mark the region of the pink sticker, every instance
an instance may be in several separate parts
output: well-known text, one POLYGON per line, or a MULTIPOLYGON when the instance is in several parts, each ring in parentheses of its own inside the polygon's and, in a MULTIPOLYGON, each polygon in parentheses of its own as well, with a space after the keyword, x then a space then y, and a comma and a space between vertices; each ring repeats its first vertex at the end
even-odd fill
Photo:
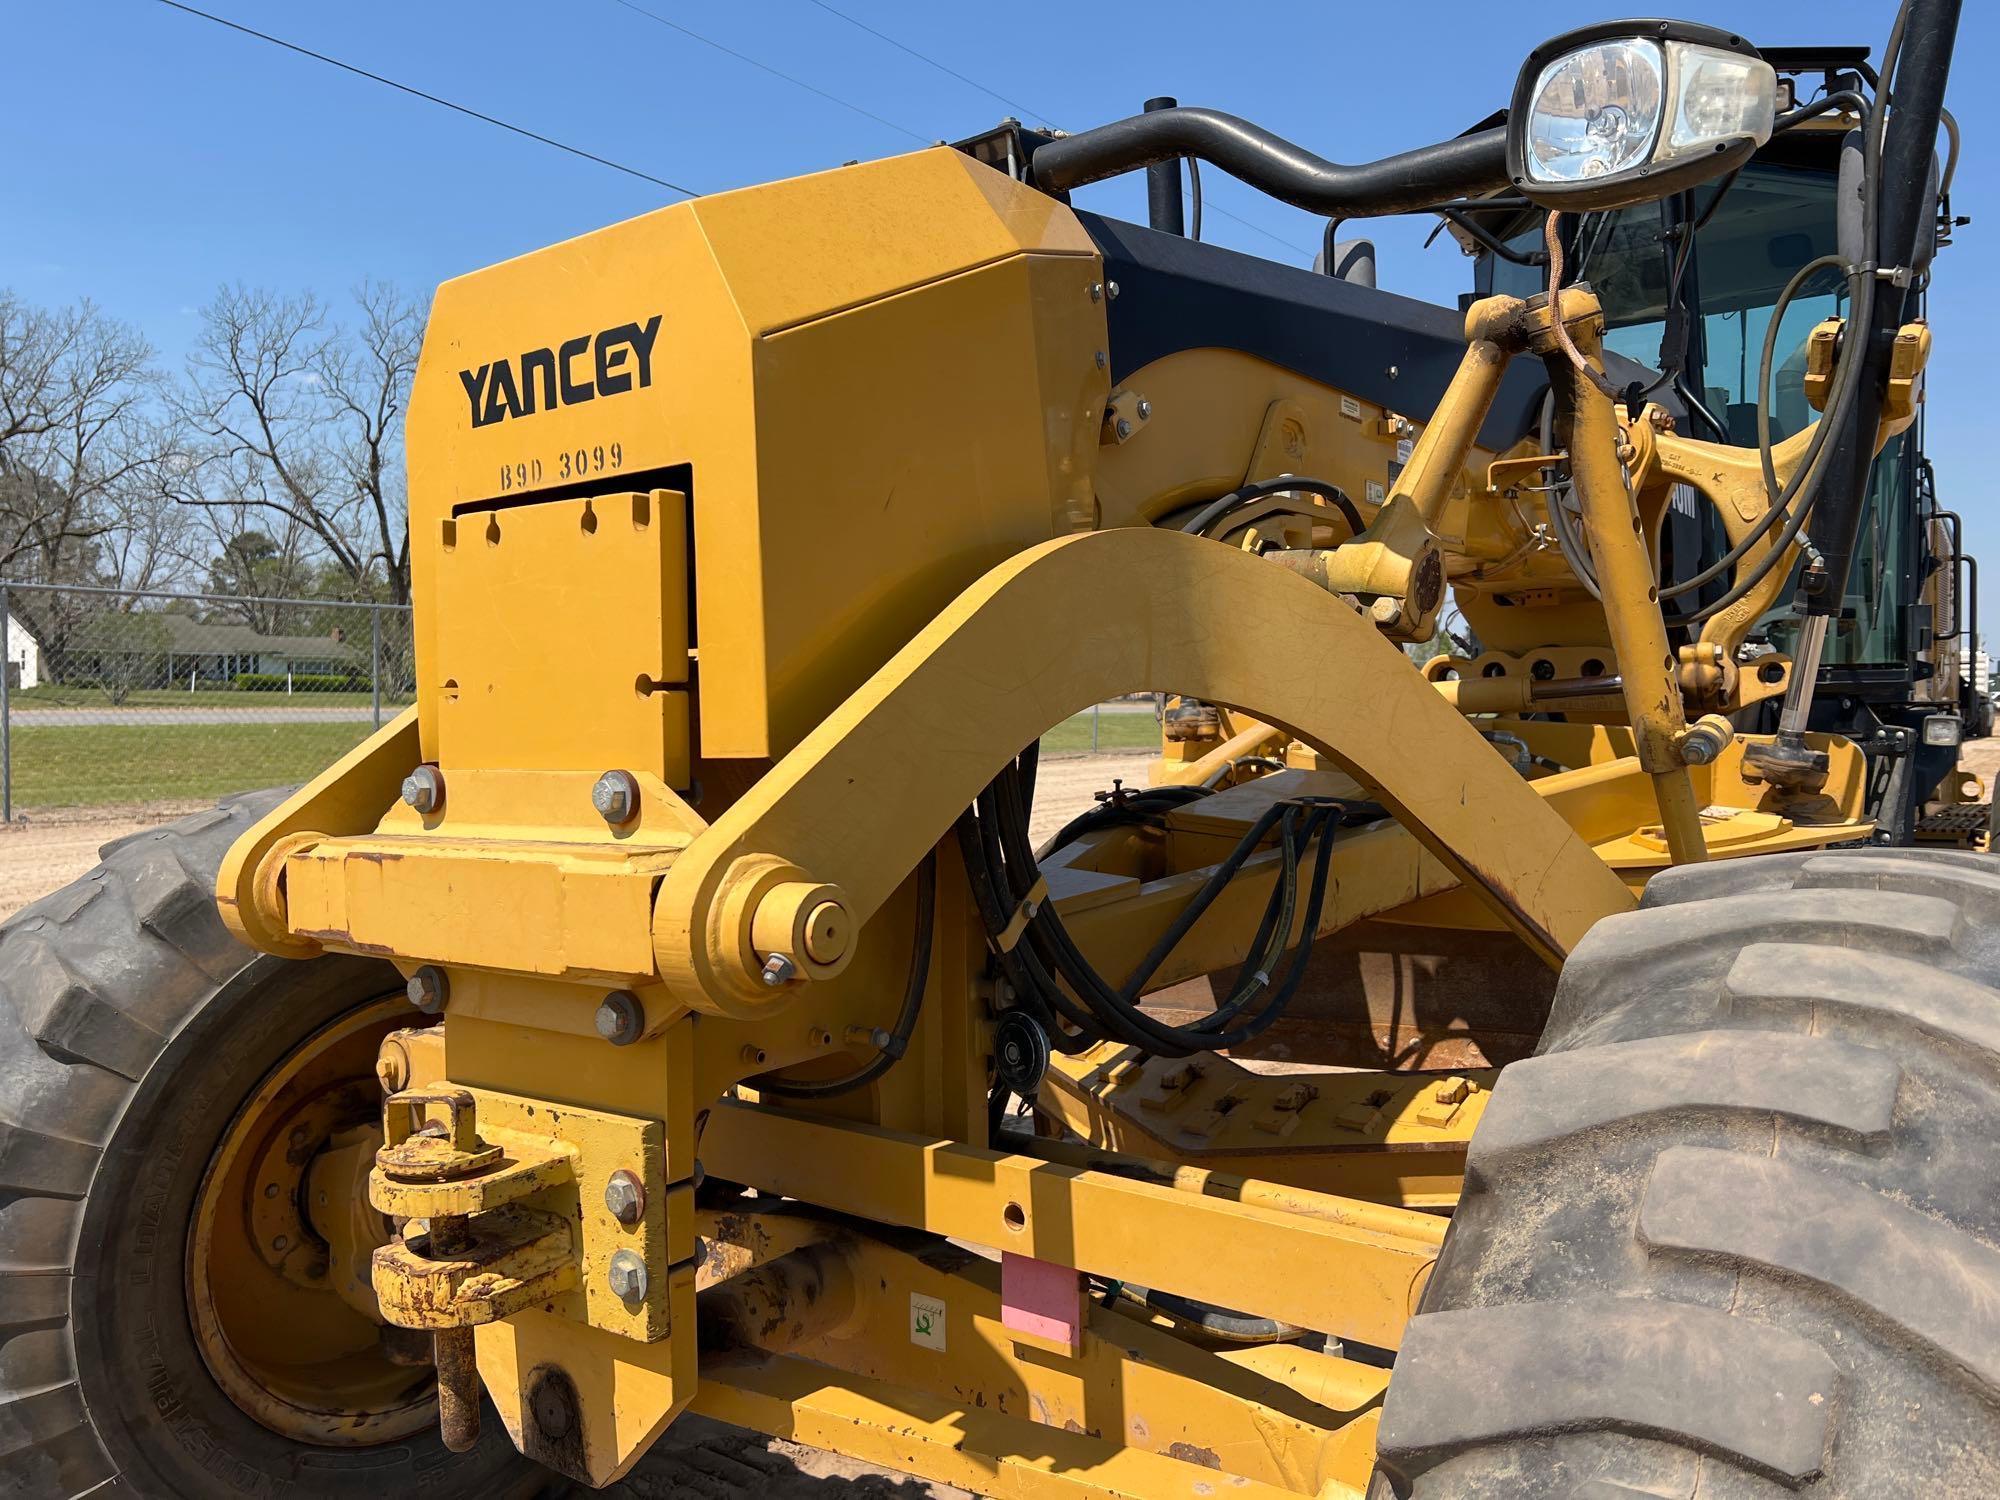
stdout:
POLYGON ((1007 1329, 1068 1347, 1073 1354, 1080 1347, 1082 1314, 1079 1276, 1075 1269, 1003 1251, 1001 1266, 1002 1323, 1007 1329))

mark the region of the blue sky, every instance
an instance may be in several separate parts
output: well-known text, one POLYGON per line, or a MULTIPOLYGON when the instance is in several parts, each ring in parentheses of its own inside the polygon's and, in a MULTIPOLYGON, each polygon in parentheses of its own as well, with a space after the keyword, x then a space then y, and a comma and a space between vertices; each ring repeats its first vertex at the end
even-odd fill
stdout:
MULTIPOLYGON (((345 0, 337 5, 211 0, 203 7, 703 192, 896 153, 1022 112, 1072 130, 1123 115, 1159 92, 1243 114, 1338 161, 1362 160, 1451 135, 1506 101, 1518 57, 1556 31, 1618 13, 1602 0, 1257 7, 1158 0, 1138 11, 836 0, 842 10, 1020 104, 1018 111, 803 0, 726 4, 681 0, 345 0), (637 5, 858 107, 845 108, 639 13, 637 5)), ((87 296, 140 328, 175 363, 195 328, 194 310, 226 280, 338 295, 366 275, 423 290, 448 277, 674 200, 662 189, 477 123, 143 0, 0 0, 0 62, 13 138, 0 191, 0 283, 45 304, 87 296)), ((2000 290, 1996 89, 1973 71, 2000 58, 2000 7, 1967 4, 1951 98, 1967 138, 1953 206, 1975 217, 1937 269, 1929 435, 1946 503, 1966 512, 1971 541, 2000 578, 2000 523, 1983 501, 1984 390, 1973 372, 2000 290)), ((1891 0, 1767 0, 1750 6, 1688 0, 1673 13, 1743 28, 1760 44, 1882 42, 1894 13, 1891 0)), ((1207 239, 1304 264, 1317 240, 1318 223, 1210 172, 1207 239)), ((1447 241, 1421 250, 1429 222, 1405 218, 1376 225, 1384 287, 1446 302, 1467 284, 1469 265, 1447 241)), ((1090 189, 1078 201, 1113 215, 1144 217, 1137 179, 1090 189)))

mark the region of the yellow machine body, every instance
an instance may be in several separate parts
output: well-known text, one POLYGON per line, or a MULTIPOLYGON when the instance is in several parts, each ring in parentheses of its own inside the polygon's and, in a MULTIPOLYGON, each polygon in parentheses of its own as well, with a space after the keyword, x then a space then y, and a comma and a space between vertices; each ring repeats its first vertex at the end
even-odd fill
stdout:
POLYGON ((604 720, 613 683, 633 699, 635 766, 684 788, 691 756, 758 759, 787 751, 974 576, 1037 540, 1093 526, 1092 462, 1107 388, 1102 317, 1072 316, 1097 278, 1095 248, 1066 208, 952 152, 938 150, 673 206, 448 283, 439 291, 412 400, 409 436, 413 578, 426 689, 419 702, 426 758, 476 756, 498 740, 486 712, 542 721, 549 742, 505 763, 596 770, 628 746, 604 720), (594 552, 571 494, 681 492, 693 525, 663 523, 655 542, 677 564, 652 581, 616 571, 627 523, 607 515, 594 552), (489 594, 486 548, 525 547, 554 595, 527 609, 489 594), (549 650, 552 678, 572 685, 552 701, 539 673, 497 672, 477 654, 487 649, 549 650), (549 629, 547 644, 492 639, 493 609, 549 629), (688 646, 698 647, 698 747, 687 739, 688 646), (566 507, 562 530, 533 531, 546 507, 566 507), (456 708, 437 686, 462 677, 456 708), (640 676, 662 690, 634 694, 640 676))
MULTIPOLYGON (((374 1289, 393 1320, 475 1348, 478 1374, 522 1451, 591 1484, 608 1484, 686 1407, 973 1488, 1017 1497, 1362 1495, 1385 1371, 1293 1343, 1219 1348, 1153 1312, 1096 1305, 1080 1276, 1152 1288, 1393 1349, 1434 1261, 1491 1072, 1259 1075, 1224 1057, 1148 1061, 1109 1045, 1059 1062, 1041 1088, 1042 1137, 988 1133, 996 986, 952 823, 1016 754, 1063 717, 1119 691, 1166 690, 1218 707, 1213 735, 1167 747, 1159 776, 1205 778, 1258 745, 1284 764, 1171 815, 1156 835, 1094 834, 1046 857, 1042 893, 1107 973, 1144 953, 1272 800, 1320 794, 1384 810, 1339 839, 1319 936, 1384 924, 1503 945, 1517 967, 1551 966, 1672 860, 1811 846, 1865 835, 1859 752, 1828 739, 1830 817, 1795 818, 1744 777, 1734 736, 1697 764, 1698 717, 1782 690, 1782 679, 1700 683, 1659 650, 1645 589, 1596 609, 1535 536, 1534 446, 1486 453, 1473 440, 1508 358, 1549 353, 1550 315, 1506 298, 1473 309, 1466 364, 1438 412, 1396 413, 1238 352, 1192 349, 1111 381, 1103 261, 1067 206, 945 148, 671 207, 451 282, 438 295, 408 420, 418 703, 275 811, 230 854, 218 895, 233 930, 267 952, 376 954, 434 986, 444 1015, 400 1048, 373 1202, 412 1233, 377 1250, 374 1289), (1250 480, 1317 472, 1360 495, 1403 441, 1401 477, 1363 503, 1363 536, 1300 496, 1243 518, 1225 544, 1151 523, 1250 480), (872 1055, 910 969, 929 859, 936 869, 922 1012, 900 1062, 862 1090, 804 1103, 758 1081, 836 1079, 872 1055), (1447 584, 1472 604, 1508 592, 1549 606, 1494 608, 1489 656, 1419 669, 1398 642, 1430 638, 1447 584), (1066 1338, 1023 1316, 1014 1278, 1055 1268, 1075 1293, 1066 1338), (422 765, 442 792, 421 810, 397 785, 422 765), (1562 700, 1568 722, 1523 717, 1562 700)), ((1606 576, 1641 576, 1668 481, 1694 478, 1681 441, 1660 431, 1577 484, 1633 518, 1606 576)), ((1197 984, 1244 961, 1279 858, 1262 850, 1158 970, 1156 986, 1197 984)), ((1594 354, 1594 305, 1579 295, 1562 313, 1594 354)), ((1700 482, 1727 500, 1741 474, 1710 464, 1700 482)))

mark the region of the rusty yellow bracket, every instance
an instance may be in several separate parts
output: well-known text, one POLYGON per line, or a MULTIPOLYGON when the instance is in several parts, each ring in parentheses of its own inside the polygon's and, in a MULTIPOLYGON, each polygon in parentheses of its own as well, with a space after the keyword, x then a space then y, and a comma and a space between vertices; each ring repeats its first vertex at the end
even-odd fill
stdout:
POLYGON ((1460 1197, 1466 1144, 1484 1113, 1496 1071, 1480 1070, 1445 1076, 1343 1070, 1265 1074, 1213 1053, 1180 1059, 1143 1057, 1127 1047, 1106 1043, 1078 1055, 1053 1057, 1036 1106, 1096 1148, 1405 1208, 1448 1209, 1460 1197))

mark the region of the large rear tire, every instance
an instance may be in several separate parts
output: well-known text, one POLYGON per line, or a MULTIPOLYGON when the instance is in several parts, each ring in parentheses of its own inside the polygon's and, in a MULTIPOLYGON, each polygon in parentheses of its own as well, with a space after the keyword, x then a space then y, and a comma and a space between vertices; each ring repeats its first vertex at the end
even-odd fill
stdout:
POLYGON ((1466 1191, 1435 1273, 1398 1358, 1380 1429, 1378 1490, 1421 1500, 1634 1500, 1812 1495, 1827 1500, 2000 1496, 2000 992, 2000 860, 1981 854, 1888 849, 1770 857, 1682 868, 1654 880, 1639 911, 1600 922, 1567 964, 1539 1054, 1505 1071, 1469 1151, 1466 1191))
POLYGON ((380 1098, 367 1071, 373 1036, 411 1018, 388 1003, 402 985, 392 967, 343 957, 292 963, 256 956, 235 942, 218 919, 211 889, 223 853, 278 797, 264 792, 107 846, 99 869, 18 914, 0 930, 0 1493, 48 1500, 113 1493, 152 1497, 306 1496, 361 1500, 404 1494, 489 1500, 542 1493, 554 1477, 520 1457, 495 1419, 470 1454, 451 1455, 437 1437, 431 1371, 377 1358, 366 1323, 329 1291, 316 1296, 324 1269, 264 1263, 301 1248, 299 1232, 255 1246, 229 1242, 238 1228, 286 1212, 328 1130, 355 1127, 380 1098), (249 1203, 218 1166, 238 1144, 263 1163, 286 1163, 249 1203), (287 1128, 279 1138, 253 1111, 269 1107, 287 1128), (362 1070, 343 1092, 328 1069, 362 1070))

